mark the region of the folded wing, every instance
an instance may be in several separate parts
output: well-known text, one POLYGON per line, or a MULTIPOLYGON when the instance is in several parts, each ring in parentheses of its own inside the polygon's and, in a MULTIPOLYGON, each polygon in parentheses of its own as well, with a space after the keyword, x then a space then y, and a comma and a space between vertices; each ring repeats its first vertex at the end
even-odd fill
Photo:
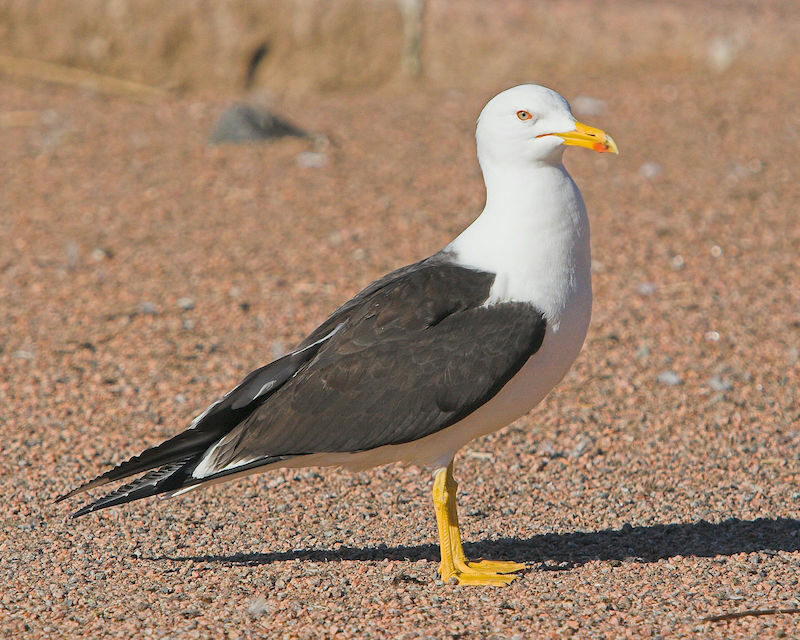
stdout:
POLYGON ((440 255, 397 271, 374 283, 339 309, 290 354, 248 375, 236 388, 194 421, 192 428, 130 460, 63 497, 137 473, 154 470, 130 484, 80 510, 77 515, 159 493, 172 492, 285 459, 314 453, 359 451, 417 440, 454 424, 493 397, 540 346, 547 328, 543 315, 527 303, 486 304, 495 274, 463 268, 440 255))

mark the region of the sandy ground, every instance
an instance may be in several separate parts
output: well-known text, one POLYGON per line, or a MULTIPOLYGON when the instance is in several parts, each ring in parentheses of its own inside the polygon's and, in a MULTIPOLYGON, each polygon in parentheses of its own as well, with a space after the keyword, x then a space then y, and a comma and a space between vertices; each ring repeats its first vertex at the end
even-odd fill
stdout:
POLYGON ((4 410, 0 423, 0 634, 6 637, 303 638, 625 638, 771 638, 800 636, 800 615, 774 614, 714 622, 703 619, 737 611, 800 608, 800 355, 799 198, 800 72, 689 69, 663 64, 614 77, 565 76, 548 82, 586 111, 577 115, 613 134, 623 152, 616 158, 570 149, 567 164, 584 192, 593 226, 595 306, 591 332, 579 361, 560 387, 535 412, 499 433, 472 443, 457 459, 462 525, 468 555, 524 560, 530 568, 507 589, 453 587, 434 579, 438 553, 427 471, 393 466, 353 475, 328 468, 281 472, 250 478, 167 502, 143 501, 74 521, 51 500, 60 492, 176 432, 245 373, 286 350, 347 297, 381 273, 435 251, 466 226, 482 207, 482 181, 474 158, 473 125, 482 104, 503 84, 483 90, 389 89, 355 95, 313 94, 278 105, 299 125, 327 135, 333 143, 318 156, 298 140, 248 147, 207 147, 206 135, 228 98, 197 94, 145 104, 16 79, 0 82, 0 399, 4 410))

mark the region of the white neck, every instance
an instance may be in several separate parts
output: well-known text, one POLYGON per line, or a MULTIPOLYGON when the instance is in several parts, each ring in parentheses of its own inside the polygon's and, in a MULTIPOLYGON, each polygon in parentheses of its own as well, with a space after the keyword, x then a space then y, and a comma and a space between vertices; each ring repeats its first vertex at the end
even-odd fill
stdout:
POLYGON ((522 167, 483 167, 487 191, 486 205, 481 215, 446 248, 454 254, 458 264, 497 273, 488 304, 510 300, 530 302, 543 312, 551 329, 557 330, 567 307, 576 302, 585 308, 588 315, 591 303, 589 224, 584 203, 577 187, 562 164, 541 163, 522 167))

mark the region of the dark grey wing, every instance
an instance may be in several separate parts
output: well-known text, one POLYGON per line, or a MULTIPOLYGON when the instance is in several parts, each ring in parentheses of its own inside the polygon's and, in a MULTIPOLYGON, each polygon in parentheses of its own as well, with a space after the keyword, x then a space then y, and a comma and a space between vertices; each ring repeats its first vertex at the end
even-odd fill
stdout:
POLYGON ((323 452, 353 452, 420 439, 457 422, 493 397, 540 346, 547 327, 542 313, 526 303, 485 304, 495 275, 447 263, 421 263, 386 284, 366 293, 348 309, 345 318, 308 364, 211 450, 202 465, 206 479, 225 469, 258 466, 258 460, 323 452))
POLYGON ((401 268, 374 282, 341 307, 313 332, 291 353, 250 373, 232 390, 195 419, 189 429, 129 459, 99 476, 56 498, 58 502, 99 486, 146 472, 143 476, 90 504, 72 515, 78 516, 92 511, 156 494, 177 490, 186 484, 198 462, 209 448, 240 424, 316 355, 323 343, 330 338, 367 297, 425 265, 439 263, 446 259, 444 254, 438 254, 421 262, 401 268))

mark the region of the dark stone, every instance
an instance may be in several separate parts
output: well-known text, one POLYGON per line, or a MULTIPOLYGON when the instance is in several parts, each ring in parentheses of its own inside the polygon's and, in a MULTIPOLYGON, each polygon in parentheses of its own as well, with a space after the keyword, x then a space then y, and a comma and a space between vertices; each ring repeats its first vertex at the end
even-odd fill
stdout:
POLYGON ((239 144, 275 139, 290 136, 306 138, 308 134, 290 123, 274 115, 262 108, 244 104, 234 104, 223 112, 216 123, 209 139, 212 144, 232 143, 239 144))

